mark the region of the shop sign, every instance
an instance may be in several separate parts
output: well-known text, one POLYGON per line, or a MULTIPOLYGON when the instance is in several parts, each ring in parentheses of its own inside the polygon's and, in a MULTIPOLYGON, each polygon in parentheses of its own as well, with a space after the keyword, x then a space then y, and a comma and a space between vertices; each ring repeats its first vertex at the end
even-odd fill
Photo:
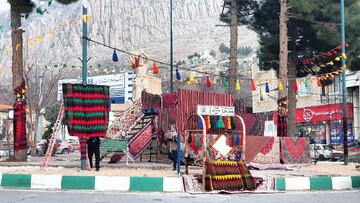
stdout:
POLYGON ((200 115, 206 115, 223 116, 234 116, 235 114, 235 107, 225 106, 219 106, 201 105, 197 105, 197 114, 200 115))
POLYGON ((308 122, 313 118, 314 112, 312 110, 308 109, 304 109, 303 116, 304 120, 308 122))

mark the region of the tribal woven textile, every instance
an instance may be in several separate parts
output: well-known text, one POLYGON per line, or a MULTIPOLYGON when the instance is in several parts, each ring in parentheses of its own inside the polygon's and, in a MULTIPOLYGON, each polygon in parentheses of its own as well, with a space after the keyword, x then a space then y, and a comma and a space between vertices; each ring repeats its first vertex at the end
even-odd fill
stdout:
POLYGON ((107 86, 91 85, 73 84, 63 83, 63 94, 65 110, 65 118, 68 125, 69 133, 71 136, 84 137, 104 137, 106 133, 108 127, 109 113, 110 108, 109 97, 109 87, 107 86))
POLYGON ((205 164, 206 169, 205 186, 206 190, 252 190, 256 189, 256 181, 251 174, 244 162, 240 161, 239 162, 233 161, 214 161, 210 162, 208 160, 205 164))
POLYGON ((280 139, 280 145, 281 161, 285 164, 298 164, 311 163, 310 150, 309 140, 307 138, 291 137, 283 137, 278 139, 280 139))
POLYGON ((139 131, 134 135, 129 138, 128 141, 129 152, 134 159, 138 158, 144 151, 149 145, 151 142, 151 140, 153 132, 153 122, 149 122, 139 131))
POLYGON ((287 103, 287 97, 283 97, 285 98, 278 99, 277 104, 278 102, 278 115, 277 132, 277 137, 287 137, 287 110, 288 112, 287 103))
POLYGON ((26 106, 22 104, 17 103, 13 106, 14 112, 14 122, 13 126, 14 138, 14 150, 17 151, 21 150, 26 149, 27 145, 26 132, 26 106))
MULTIPOLYGON (((257 114, 245 113, 247 114, 236 114, 243 118, 246 128, 246 135, 255 136, 262 136, 264 135, 265 123, 265 115, 257 114)), ((240 120, 238 118, 234 118, 235 126, 236 124, 236 129, 242 129, 240 120)))
MULTIPOLYGON (((257 153, 256 157, 252 160, 252 162, 264 164, 279 164, 280 162, 280 142, 278 137, 270 137, 272 138, 268 140, 266 144, 261 151, 257 153)), ((255 138, 262 138, 258 136, 250 136, 253 137, 257 140, 257 142, 263 141, 255 138)), ((250 150, 247 146, 246 150, 247 149, 246 151, 250 150)), ((253 150, 253 148, 249 147, 253 150)))

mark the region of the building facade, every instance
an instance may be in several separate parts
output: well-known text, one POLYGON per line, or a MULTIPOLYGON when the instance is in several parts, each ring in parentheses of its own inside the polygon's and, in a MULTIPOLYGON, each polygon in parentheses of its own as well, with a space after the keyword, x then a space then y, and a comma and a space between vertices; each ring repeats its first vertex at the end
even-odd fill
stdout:
MULTIPOLYGON (((312 76, 297 79, 298 91, 296 96, 297 100, 296 109, 289 109, 289 111, 296 110, 296 136, 303 137, 307 137, 311 138, 318 143, 337 144, 341 144, 343 140, 343 128, 342 119, 343 115, 342 92, 342 87, 339 75, 334 78, 333 84, 325 87, 319 87, 316 80, 312 76)), ((253 113, 263 113, 268 116, 265 125, 264 136, 272 136, 276 135, 277 112, 278 83, 275 71, 261 71, 255 58, 252 70, 252 77, 256 85, 256 89, 253 93, 253 113), (265 90, 267 84, 271 92, 267 93, 265 90)), ((347 128, 348 142, 353 142, 360 138, 359 131, 359 90, 358 83, 354 82, 359 77, 354 74, 353 78, 347 76, 347 100, 346 109, 348 122, 347 123, 347 128), (349 81, 353 81, 353 86, 348 85, 349 81)), ((284 85, 284 91, 286 91, 286 85, 284 85)))

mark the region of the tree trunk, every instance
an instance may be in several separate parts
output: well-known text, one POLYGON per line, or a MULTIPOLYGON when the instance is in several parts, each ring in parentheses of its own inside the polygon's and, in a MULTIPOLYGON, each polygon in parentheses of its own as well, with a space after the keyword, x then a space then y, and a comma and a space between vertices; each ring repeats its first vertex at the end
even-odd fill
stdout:
POLYGON ((289 35, 293 38, 291 42, 293 47, 291 53, 289 65, 289 71, 288 75, 289 77, 288 82, 289 80, 288 89, 288 110, 289 108, 288 115, 288 119, 287 132, 289 137, 293 137, 296 136, 296 105, 297 101, 296 97, 296 93, 294 90, 294 83, 296 80, 296 64, 297 56, 296 41, 298 37, 297 35, 296 28, 292 28, 294 29, 289 29, 291 30, 289 35))
MULTIPOLYGON (((296 71, 295 56, 293 56, 291 62, 290 61, 289 74, 288 94, 288 110, 289 108, 288 114, 288 118, 287 133, 289 137, 292 137, 296 135, 296 93, 294 90, 294 83, 296 75, 296 71)), ((294 37, 294 41, 296 40, 294 37)), ((294 54, 296 53, 295 51, 294 54)))
MULTIPOLYGON (((278 95, 278 99, 282 99, 286 97, 287 95, 287 91, 289 86, 288 81, 288 38, 287 19, 288 21, 287 12, 287 0, 281 0, 280 3, 280 17, 279 28, 280 36, 279 40, 280 44, 280 50, 279 57, 280 61, 279 66, 279 79, 284 88, 280 91, 279 89, 278 95)), ((279 116, 286 118, 287 117, 287 113, 286 111, 282 111, 282 115, 280 115, 280 110, 279 112, 279 116)))
POLYGON ((238 6, 237 4, 237 0, 231 0, 231 11, 230 34, 230 65, 228 73, 229 79, 228 81, 229 85, 229 92, 235 100, 236 96, 236 90, 237 68, 238 64, 237 63, 237 54, 238 34, 238 20, 237 15, 238 11, 237 10, 238 6))
POLYGON ((34 125, 30 125, 32 126, 31 132, 32 130, 32 136, 33 134, 32 141, 33 144, 31 154, 33 156, 37 155, 36 154, 37 142, 38 126, 38 120, 37 118, 39 117, 39 113, 37 111, 35 114, 35 120, 34 125))
MULTIPOLYGON (((13 52, 12 61, 12 86, 14 90, 14 94, 15 92, 15 88, 19 86, 20 86, 23 81, 23 41, 22 36, 23 30, 18 28, 22 27, 21 26, 21 13, 17 12, 12 9, 11 10, 11 19, 14 23, 13 30, 11 35, 12 39, 12 54, 13 52)), ((27 151, 25 148, 24 150, 14 151, 14 156, 16 161, 26 161, 27 159, 27 151)), ((14 138, 14 142, 15 144, 15 140, 14 138)))

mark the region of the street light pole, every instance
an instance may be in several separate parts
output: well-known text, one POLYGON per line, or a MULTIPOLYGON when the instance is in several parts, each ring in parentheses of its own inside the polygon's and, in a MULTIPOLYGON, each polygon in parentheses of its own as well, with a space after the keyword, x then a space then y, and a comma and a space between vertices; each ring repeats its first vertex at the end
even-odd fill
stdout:
MULTIPOLYGON (((82 84, 85 85, 87 84, 87 19, 87 5, 83 5, 83 15, 85 19, 83 19, 83 29, 82 48, 82 84)), ((80 137, 80 141, 81 151, 80 150, 81 156, 81 170, 86 170, 86 153, 87 139, 84 137, 80 137)))
POLYGON ((172 24, 172 0, 170 0, 170 91, 173 92, 173 41, 172 24))
MULTIPOLYGON (((346 85, 346 74, 344 70, 341 75, 342 79, 342 92, 343 98, 342 96, 343 110, 343 116, 342 120, 343 128, 343 139, 344 157, 344 165, 348 165, 348 150, 347 127, 347 117, 346 100, 347 96, 346 85)), ((344 7, 344 0, 341 0, 341 26, 342 54, 345 54, 345 26, 344 7)), ((345 64, 346 66, 345 58, 346 57, 342 57, 342 67, 344 68, 345 64)))

